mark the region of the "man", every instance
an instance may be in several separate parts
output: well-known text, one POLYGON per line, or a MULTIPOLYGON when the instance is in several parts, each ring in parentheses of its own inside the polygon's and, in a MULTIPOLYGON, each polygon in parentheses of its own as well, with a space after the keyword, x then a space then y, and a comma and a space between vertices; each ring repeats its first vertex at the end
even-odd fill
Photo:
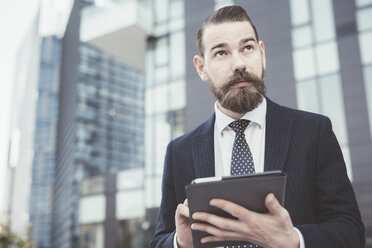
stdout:
POLYGON ((352 187, 348 178, 341 150, 332 129, 329 118, 319 115, 290 109, 277 105, 265 97, 264 76, 266 63, 264 43, 258 39, 257 31, 243 8, 236 6, 230 6, 218 10, 205 21, 197 37, 199 55, 194 57, 194 64, 201 79, 209 83, 212 91, 216 98, 215 113, 210 119, 191 132, 170 142, 166 154, 162 188, 162 198, 158 220, 158 225, 152 243, 152 247, 192 247, 191 229, 208 232, 211 236, 203 237, 202 242, 241 240, 264 247, 364 247, 364 229, 352 187), (228 201, 220 199, 212 199, 210 204, 235 216, 236 220, 228 219, 206 213, 194 213, 193 218, 205 222, 190 226, 190 217, 184 187, 195 178, 240 173, 240 170, 260 172, 274 170, 281 170, 287 173, 287 182, 284 207, 281 206, 273 194, 266 195, 265 204, 270 213, 264 214, 256 213, 228 201), (246 146, 248 157, 244 159, 254 162, 251 166, 244 169, 242 164, 236 165, 237 136, 240 140, 239 149, 246 146), (236 126, 243 127, 241 131, 236 131, 236 126))

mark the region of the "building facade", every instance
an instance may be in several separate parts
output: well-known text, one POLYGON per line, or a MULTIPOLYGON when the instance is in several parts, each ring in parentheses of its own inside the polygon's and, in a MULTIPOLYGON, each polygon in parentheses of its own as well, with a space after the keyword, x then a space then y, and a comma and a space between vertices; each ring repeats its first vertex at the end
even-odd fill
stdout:
POLYGON ((111 200, 112 190, 111 179, 103 188, 107 197, 99 196, 91 201, 99 205, 85 204, 90 201, 82 198, 90 192, 82 190, 84 179, 114 175, 121 170, 144 167, 143 147, 144 121, 144 76, 143 72, 125 65, 117 59, 89 45, 80 43, 80 22, 81 12, 84 2, 75 0, 62 44, 62 59, 60 83, 58 132, 55 177, 54 185, 52 247, 79 247, 79 244, 85 244, 80 235, 86 233, 89 237, 88 224, 92 224, 91 220, 85 218, 82 214, 96 208, 96 222, 105 221, 102 239, 97 236, 96 247, 115 247, 115 240, 108 238, 116 224, 115 215, 115 209, 111 204, 115 204, 115 200, 111 200))
POLYGON ((43 38, 41 42, 40 55, 40 62, 38 88, 38 95, 36 116, 34 142, 34 151, 32 169, 30 200, 30 215, 31 229, 30 238, 36 247, 43 248, 51 247, 51 234, 52 220, 51 216, 52 208, 56 146, 58 118, 59 83, 61 56, 61 40, 52 35, 51 37, 43 38))

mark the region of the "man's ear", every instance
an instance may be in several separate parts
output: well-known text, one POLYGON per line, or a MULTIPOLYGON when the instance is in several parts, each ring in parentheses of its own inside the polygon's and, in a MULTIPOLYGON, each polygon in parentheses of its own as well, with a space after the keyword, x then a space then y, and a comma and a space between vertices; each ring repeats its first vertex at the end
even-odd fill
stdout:
POLYGON ((260 40, 259 42, 259 46, 262 57, 262 63, 265 70, 266 68, 266 60, 265 51, 265 47, 263 41, 260 40))
POLYGON ((193 62, 196 69, 202 81, 208 82, 208 77, 205 71, 204 58, 199 55, 195 55, 193 59, 193 62))

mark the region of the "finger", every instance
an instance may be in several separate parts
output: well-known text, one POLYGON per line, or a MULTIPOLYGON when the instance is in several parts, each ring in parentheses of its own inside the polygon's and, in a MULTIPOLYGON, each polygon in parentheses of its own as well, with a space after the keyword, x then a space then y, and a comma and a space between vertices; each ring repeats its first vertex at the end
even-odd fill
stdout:
POLYGON ((221 209, 229 213, 233 216, 239 219, 248 218, 253 218, 255 213, 237 204, 230 201, 225 200, 221 199, 213 199, 210 201, 210 205, 221 209))
POLYGON ((187 197, 184 202, 184 205, 187 207, 189 207, 188 201, 187 197))
POLYGON ((281 214, 282 207, 279 202, 275 197, 273 193, 269 193, 266 197, 265 200, 265 205, 271 214, 277 215, 281 214))
POLYGON ((239 237, 232 238, 228 238, 216 236, 205 236, 207 237, 203 237, 200 241, 202 244, 205 243, 211 242, 226 241, 237 241, 237 240, 241 241, 243 239, 239 237))
POLYGON ((226 231, 227 230, 239 230, 239 224, 238 220, 235 220, 228 218, 221 217, 213 214, 202 212, 197 212, 192 215, 192 217, 193 219, 209 223, 218 228, 226 231))
POLYGON ((176 212, 180 215, 185 217, 188 218, 190 217, 189 208, 183 204, 179 204, 177 207, 177 208, 176 212))
POLYGON ((201 223, 194 223, 191 225, 191 229, 194 230, 202 231, 211 234, 211 236, 206 237, 201 240, 202 243, 216 241, 236 240, 240 237, 239 233, 232 231, 228 231, 219 229, 219 228, 212 225, 205 224, 201 223))

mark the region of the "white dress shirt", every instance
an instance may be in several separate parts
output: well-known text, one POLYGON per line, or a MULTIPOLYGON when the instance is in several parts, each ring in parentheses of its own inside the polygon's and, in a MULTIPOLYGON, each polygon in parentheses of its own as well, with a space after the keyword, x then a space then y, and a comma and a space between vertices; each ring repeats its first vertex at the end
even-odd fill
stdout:
MULTIPOLYGON (((227 125, 236 120, 220 112, 217 101, 215 104, 215 115, 214 140, 215 162, 215 176, 226 176, 230 175, 231 160, 234 138, 235 140, 235 131, 227 125)), ((251 111, 246 113, 241 119, 245 119, 251 121, 244 132, 247 143, 251 151, 253 158, 255 168, 255 172, 264 172, 264 166, 265 143, 266 109, 266 100, 264 97, 263 100, 258 106, 258 107, 251 111)))
MULTIPOLYGON (((235 131, 227 125, 236 120, 224 114, 218 107, 218 103, 216 101, 215 106, 214 146, 215 156, 215 176, 226 176, 230 175, 231 160, 233 144, 235 137, 235 131)), ((265 140, 267 103, 265 97, 263 100, 258 106, 258 107, 251 111, 246 113, 241 119, 245 119, 251 121, 244 132, 246 140, 251 151, 253 158, 255 168, 255 172, 264 172, 265 140)), ((300 240, 300 248, 305 248, 303 236, 297 228, 294 228, 298 233, 300 240)), ((173 239, 174 248, 178 248, 176 240, 177 232, 173 239)))

